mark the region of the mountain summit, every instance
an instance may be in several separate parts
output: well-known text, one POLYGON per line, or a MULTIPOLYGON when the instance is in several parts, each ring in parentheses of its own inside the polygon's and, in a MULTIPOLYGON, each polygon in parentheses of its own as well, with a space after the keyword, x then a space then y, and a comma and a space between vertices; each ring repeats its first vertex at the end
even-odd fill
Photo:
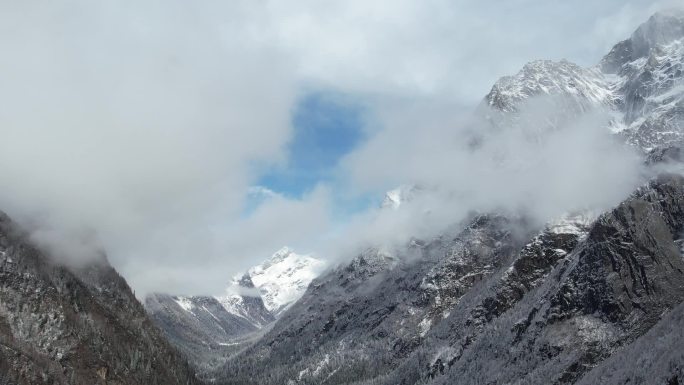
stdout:
POLYGON ((287 247, 283 247, 263 263, 249 269, 247 273, 260 293, 266 307, 276 318, 290 307, 293 303, 301 297, 311 281, 319 275, 326 267, 326 262, 308 255, 297 254, 287 247))

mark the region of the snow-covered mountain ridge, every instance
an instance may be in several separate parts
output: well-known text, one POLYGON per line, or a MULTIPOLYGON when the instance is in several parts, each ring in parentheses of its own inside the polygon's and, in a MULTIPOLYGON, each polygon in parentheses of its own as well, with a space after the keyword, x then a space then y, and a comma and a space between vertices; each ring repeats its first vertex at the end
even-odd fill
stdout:
POLYGON ((624 137, 627 142, 645 152, 661 147, 681 143, 684 137, 681 127, 684 120, 684 85, 681 80, 684 69, 684 16, 680 11, 666 14, 656 14, 634 32, 630 38, 619 43, 594 67, 584 68, 565 60, 558 62, 543 60, 530 62, 517 74, 500 78, 485 98, 485 104, 491 108, 507 114, 514 113, 525 102, 534 97, 545 95, 559 95, 570 101, 569 108, 579 111, 595 108, 600 108, 610 111, 615 118, 612 129, 624 137))
POLYGON ((521 71, 512 76, 506 76, 497 81, 486 98, 488 105, 504 112, 515 112, 521 102, 534 96, 543 95, 563 94, 569 96, 586 108, 597 105, 610 106, 615 103, 616 97, 612 89, 610 80, 596 68, 586 69, 565 60, 558 62, 547 60, 538 60, 526 64, 521 71))

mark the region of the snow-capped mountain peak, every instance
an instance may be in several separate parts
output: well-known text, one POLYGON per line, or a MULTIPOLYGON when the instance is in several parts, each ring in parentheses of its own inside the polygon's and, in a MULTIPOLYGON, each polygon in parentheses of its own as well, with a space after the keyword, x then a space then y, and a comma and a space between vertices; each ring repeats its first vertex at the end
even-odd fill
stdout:
POLYGON ((227 346, 235 344, 235 340, 259 330, 272 323, 285 310, 303 295, 311 281, 321 273, 325 266, 324 262, 311 256, 297 254, 285 246, 264 262, 233 278, 223 295, 215 296, 174 296, 163 294, 150 295, 145 299, 149 312, 158 323, 164 325, 166 331, 172 334, 179 333, 188 334, 182 345, 183 349, 192 349, 199 340, 201 344, 214 343, 227 346))
POLYGON ((309 255, 299 255, 286 246, 276 252, 267 261, 248 270, 249 275, 254 285, 260 292, 267 309, 273 313, 276 317, 301 297, 311 281, 315 278, 324 270, 326 262, 309 255))
POLYGON ((684 140, 684 134, 681 129, 684 116, 682 109, 684 102, 684 86, 680 76, 684 68, 684 11, 656 14, 643 24, 627 39, 615 45, 596 67, 585 68, 564 60, 559 62, 540 60, 529 62, 515 75, 503 77, 493 86, 483 103, 492 110, 500 112, 504 116, 502 124, 510 124, 515 121, 515 115, 528 100, 535 97, 551 96, 550 102, 561 111, 570 116, 590 110, 597 109, 610 113, 613 118, 608 127, 611 131, 624 137, 628 143, 644 152, 660 147, 676 145, 684 140))
POLYGON ((672 10, 665 13, 657 13, 650 17, 648 21, 642 24, 631 36, 633 60, 638 57, 647 55, 652 49, 660 45, 667 44, 677 39, 684 37, 684 11, 680 10, 672 10))
POLYGON ((261 271, 269 268, 272 266, 282 262, 286 259, 292 254, 295 253, 289 247, 285 246, 284 247, 275 252, 271 257, 264 262, 250 269, 250 274, 254 271, 261 271))
POLYGON ((684 69, 684 13, 656 14, 639 28, 629 39, 617 44, 601 61, 600 66, 604 72, 613 73, 616 80, 614 87, 620 97, 617 106, 622 114, 622 133, 630 144, 642 149, 646 152, 658 147, 669 146, 681 142, 684 138, 681 128, 684 118, 681 111, 684 100, 684 89, 682 85, 681 74, 684 69))
POLYGON ((381 208, 390 208, 396 210, 403 204, 409 201, 413 198, 415 194, 418 190, 418 187, 414 185, 402 185, 395 189, 386 192, 383 200, 381 204, 381 208))

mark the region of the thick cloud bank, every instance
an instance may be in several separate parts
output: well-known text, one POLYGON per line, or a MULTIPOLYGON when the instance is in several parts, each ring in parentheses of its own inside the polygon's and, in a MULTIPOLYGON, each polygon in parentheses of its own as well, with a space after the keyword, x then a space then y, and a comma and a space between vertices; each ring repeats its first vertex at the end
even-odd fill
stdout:
POLYGON ((368 246, 381 239, 389 247, 401 244, 411 237, 430 237, 452 224, 464 219, 473 212, 503 212, 526 216, 533 224, 541 225, 570 211, 600 212, 617 204, 648 178, 648 172, 643 165, 641 155, 607 130, 612 115, 600 110, 567 115, 566 105, 556 97, 532 98, 522 105, 515 120, 492 126, 487 120, 475 118, 457 125, 441 124, 422 126, 422 130, 415 130, 414 121, 396 122, 393 130, 385 130, 348 158, 345 163, 356 186, 371 186, 389 180, 408 182, 420 188, 397 210, 380 209, 360 216, 349 231, 355 233, 353 247, 368 246))
POLYGON ((615 41, 626 36, 645 16, 668 2, 631 1, 581 2, 570 5, 517 1, 493 7, 473 1, 353 1, 324 4, 313 0, 290 4, 274 1, 107 1, 4 2, 0 7, 0 181, 0 208, 30 227, 36 239, 61 259, 79 264, 101 246, 138 292, 157 290, 181 292, 217 292, 235 274, 287 243, 324 254, 340 254, 352 240, 427 234, 460 216, 464 210, 502 206, 531 210, 542 216, 582 203, 599 206, 613 201, 634 184, 632 155, 613 145, 599 128, 603 119, 599 111, 535 141, 524 128, 492 133, 481 149, 466 148, 460 131, 465 115, 498 76, 513 72, 527 60, 540 57, 576 59, 590 64, 615 41), (405 182, 431 186, 430 201, 414 205, 418 213, 433 210, 429 221, 416 220, 410 209, 382 215, 371 209, 340 225, 333 216, 331 187, 323 184, 296 200, 273 194, 248 215, 243 208, 262 168, 285 162, 286 147, 292 136, 291 113, 302 96, 310 89, 340 91, 369 106, 369 141, 350 154, 340 169, 340 180, 348 183, 343 192, 351 195, 379 191, 405 182))

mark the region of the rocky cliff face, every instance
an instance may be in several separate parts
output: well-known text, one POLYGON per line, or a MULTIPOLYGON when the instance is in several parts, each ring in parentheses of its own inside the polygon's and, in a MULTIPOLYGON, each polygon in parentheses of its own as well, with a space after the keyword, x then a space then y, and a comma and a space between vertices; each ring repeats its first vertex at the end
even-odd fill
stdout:
POLYGON ((0 383, 9 384, 197 384, 194 374, 185 361, 168 343, 146 314, 126 283, 102 256, 89 265, 75 269, 53 264, 48 256, 32 245, 27 236, 5 214, 0 214, 0 383))
POLYGON ((564 257, 554 261, 546 279, 516 302, 507 301, 510 310, 490 319, 473 329, 468 322, 459 321, 457 317, 444 323, 443 330, 435 334, 435 345, 450 346, 454 353, 445 355, 439 373, 431 372, 431 382, 442 384, 452 383, 456 380, 466 383, 506 383, 518 381, 525 383, 574 383, 603 360, 641 336, 653 327, 663 315, 684 301, 684 266, 678 240, 684 225, 684 180, 681 176, 663 175, 642 188, 615 209, 602 215, 592 224, 584 238, 564 257), (464 335, 463 329, 473 331, 464 335))

